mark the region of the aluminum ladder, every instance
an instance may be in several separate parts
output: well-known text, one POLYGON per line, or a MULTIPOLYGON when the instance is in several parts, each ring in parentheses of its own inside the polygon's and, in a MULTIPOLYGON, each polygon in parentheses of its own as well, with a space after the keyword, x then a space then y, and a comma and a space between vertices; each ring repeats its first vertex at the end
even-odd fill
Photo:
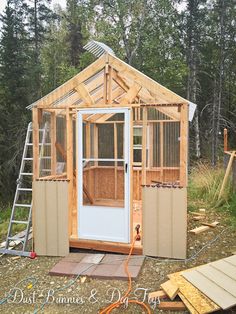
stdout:
MULTIPOLYGON (((13 203, 7 235, 5 246, 6 247, 0 250, 0 254, 8 254, 29 257, 34 259, 36 255, 35 252, 30 252, 26 251, 29 235, 30 230, 32 223, 32 189, 33 167, 33 163, 32 148, 33 150, 32 135, 33 130, 32 127, 32 121, 28 125, 20 168, 19 175, 17 182, 16 190, 13 203), (12 237, 12 229, 15 224, 21 225, 25 225, 26 228, 22 237, 16 235, 12 237), (28 212, 26 220, 18 220, 15 217, 18 211, 24 209, 28 212), (10 243, 11 241, 15 242, 21 245, 22 249, 10 249, 10 243), (23 193, 28 193, 28 203, 22 202, 21 197, 23 193), (23 185, 27 182, 31 187, 26 187, 23 185), (31 146, 31 155, 29 158, 30 148, 31 146)), ((43 128, 38 131, 42 132, 41 141, 39 144, 40 148, 39 161, 40 166, 43 158, 49 158, 43 156, 44 152, 44 145, 51 145, 50 143, 46 143, 46 138, 48 130, 48 126, 47 121, 43 128)))

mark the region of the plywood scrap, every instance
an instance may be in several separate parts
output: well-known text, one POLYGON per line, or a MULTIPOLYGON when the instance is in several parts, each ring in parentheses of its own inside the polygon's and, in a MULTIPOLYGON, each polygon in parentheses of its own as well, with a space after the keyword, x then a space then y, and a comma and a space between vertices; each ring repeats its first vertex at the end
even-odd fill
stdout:
POLYGON ((186 310, 186 308, 185 304, 181 301, 176 301, 174 302, 169 301, 165 302, 160 302, 160 304, 156 307, 160 310, 167 310, 172 311, 170 310, 177 311, 182 311, 186 310))
POLYGON ((180 292, 178 294, 182 301, 184 302, 191 314, 197 314, 195 313, 204 314, 211 313, 220 309, 220 307, 209 298, 206 296, 184 278, 183 278, 181 274, 183 272, 176 272, 178 273, 169 274, 168 277, 171 281, 174 284, 178 286, 180 292))
POLYGON ((191 304, 185 296, 180 292, 179 291, 178 295, 182 301, 185 305, 188 310, 191 314, 199 314, 198 310, 197 312, 196 310, 191 304))
POLYGON ((159 291, 155 291, 148 294, 148 298, 151 299, 159 298, 160 299, 164 299, 168 298, 167 294, 162 290, 157 290, 159 291))
POLYGON ((190 233, 197 234, 201 233, 202 232, 206 231, 212 228, 213 227, 215 227, 220 223, 216 221, 216 222, 211 223, 211 226, 209 226, 209 224, 194 228, 195 229, 190 230, 190 233))
POLYGON ((179 291, 179 289, 177 285, 173 283, 169 280, 168 281, 162 284, 161 283, 161 287, 171 300, 174 300, 177 295, 179 291))

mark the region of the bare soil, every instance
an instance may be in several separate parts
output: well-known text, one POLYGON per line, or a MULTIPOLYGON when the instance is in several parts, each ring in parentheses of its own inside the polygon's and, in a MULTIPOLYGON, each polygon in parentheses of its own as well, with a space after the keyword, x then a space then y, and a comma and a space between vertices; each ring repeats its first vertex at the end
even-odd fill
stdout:
MULTIPOLYGON (((0 300, 9 294, 10 289, 18 287, 15 302, 11 302, 12 298, 0 305, 0 313, 91 313, 98 313, 100 309, 108 305, 113 290, 114 296, 113 302, 117 299, 119 289, 121 296, 127 290, 127 282, 115 280, 102 280, 92 279, 88 277, 80 277, 73 279, 65 277, 57 277, 48 275, 49 271, 61 258, 47 257, 39 257, 33 260, 26 258, 22 258, 15 260, 11 257, 7 256, 0 257, 0 300), (50 302, 54 299, 52 303, 45 303, 49 291, 54 295, 47 300, 50 302)), ((213 261, 232 255, 236 250, 236 228, 229 225, 230 215, 226 212, 207 211, 207 221, 212 222, 216 220, 221 223, 217 227, 197 235, 188 234, 188 258, 194 255, 205 246, 205 247, 195 258, 187 261, 180 261, 166 260, 158 258, 154 259, 146 258, 140 274, 137 281, 133 282, 131 298, 136 289, 136 294, 139 293, 139 300, 142 300, 146 288, 149 292, 154 291, 159 289, 161 283, 167 280, 168 274, 213 261), (210 245, 208 243, 217 237, 221 233, 217 240, 210 245)), ((130 305, 125 309, 124 307, 114 311, 114 313, 144 313, 143 309, 135 305, 130 305)), ((189 213, 188 222, 188 230, 200 225, 200 222, 196 222, 192 220, 192 215, 189 213)), ((227 313, 236 313, 236 308, 227 311, 227 313)), ((163 312, 156 308, 152 312, 163 312)), ((165 311, 165 313, 176 313, 173 311, 171 312, 165 311)), ((188 311, 184 311, 179 313, 188 313, 188 311)))

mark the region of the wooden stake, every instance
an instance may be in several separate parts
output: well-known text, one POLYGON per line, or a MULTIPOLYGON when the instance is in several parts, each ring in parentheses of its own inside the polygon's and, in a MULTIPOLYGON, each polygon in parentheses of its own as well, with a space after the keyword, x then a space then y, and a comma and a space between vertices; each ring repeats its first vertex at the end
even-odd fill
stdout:
POLYGON ((225 127, 224 130, 224 152, 228 151, 228 131, 225 127))
POLYGON ((223 181, 221 188, 219 193, 218 200, 221 198, 227 182, 230 172, 233 162, 235 156, 235 152, 234 150, 231 154, 228 165, 226 169, 226 171, 223 181))

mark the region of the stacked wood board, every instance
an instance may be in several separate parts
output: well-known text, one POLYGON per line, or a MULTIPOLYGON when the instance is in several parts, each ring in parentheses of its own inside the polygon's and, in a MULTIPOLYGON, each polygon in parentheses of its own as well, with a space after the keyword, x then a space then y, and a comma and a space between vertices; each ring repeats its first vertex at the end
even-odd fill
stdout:
POLYGON ((236 306, 236 255, 235 255, 214 262, 180 272, 168 275, 171 283, 178 287, 178 295, 188 309, 191 314, 204 314, 213 312, 221 309, 225 310, 230 308, 236 306))

